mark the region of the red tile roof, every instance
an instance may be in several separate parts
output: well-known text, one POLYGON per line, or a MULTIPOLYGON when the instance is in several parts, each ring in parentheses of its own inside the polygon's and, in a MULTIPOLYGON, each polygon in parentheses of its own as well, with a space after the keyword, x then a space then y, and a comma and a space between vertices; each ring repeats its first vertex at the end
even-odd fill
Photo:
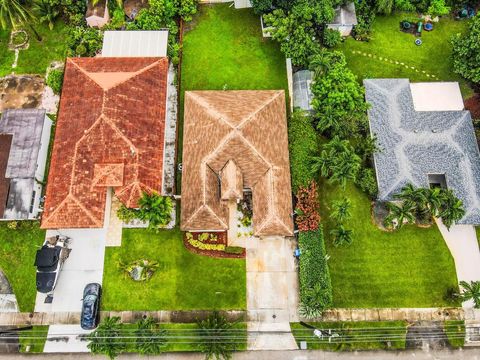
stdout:
POLYGON ((113 187, 116 196, 128 207, 135 207, 143 191, 162 191, 163 159, 168 63, 167 58, 99 58, 75 58, 67 59, 64 81, 47 189, 42 224, 42 228, 90 228, 103 227, 107 187, 113 187))

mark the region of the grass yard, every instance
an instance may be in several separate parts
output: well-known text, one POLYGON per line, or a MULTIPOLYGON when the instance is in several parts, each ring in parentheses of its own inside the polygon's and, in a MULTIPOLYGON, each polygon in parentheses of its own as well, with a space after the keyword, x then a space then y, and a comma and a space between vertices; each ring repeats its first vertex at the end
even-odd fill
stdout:
POLYGON ((14 61, 14 52, 8 49, 10 31, 0 30, 0 77, 10 74, 13 70, 16 74, 37 74, 44 75, 49 64, 53 61, 63 61, 65 58, 65 52, 66 48, 65 41, 67 34, 67 28, 62 20, 58 20, 55 25, 54 29, 50 30, 46 24, 35 24, 35 30, 42 36, 42 41, 38 42, 31 29, 25 28, 29 35, 29 48, 25 50, 20 50, 17 67, 14 70, 11 66, 14 61))
POLYGON ((48 333, 49 326, 33 326, 31 330, 20 331, 19 341, 20 343, 20 352, 25 353, 43 353, 44 348, 48 333), (27 352, 27 347, 29 348, 27 352))
MULTIPOLYGON (((191 23, 187 23, 184 32, 181 71, 180 111, 179 136, 179 142, 178 161, 181 162, 182 154, 183 124, 183 106, 184 92, 190 90, 245 90, 268 89, 285 89, 287 97, 288 90, 285 58, 276 42, 262 37, 259 17, 253 13, 252 9, 235 9, 228 4, 219 4, 215 5, 200 5, 199 10, 191 23)), ((179 182, 176 189, 180 189, 179 182)))
POLYGON ((40 230, 38 222, 28 221, 20 221, 18 224, 18 229, 8 229, 9 222, 0 222, 0 267, 7 277, 12 287, 15 294, 21 311, 26 312, 32 312, 34 308, 36 293, 36 285, 35 276, 36 270, 33 264, 35 259, 36 250, 41 246, 45 238, 45 230, 40 230))
POLYGON ((307 328, 297 323, 291 323, 292 332, 298 344, 302 341, 307 341, 307 349, 312 350, 346 351, 361 350, 374 350, 385 349, 398 350, 405 349, 406 341, 407 323, 403 321, 396 321, 374 322, 358 321, 360 322, 325 322, 311 323, 309 324, 319 329, 333 329, 332 333, 336 333, 340 336, 332 339, 330 344, 328 337, 320 339, 313 335, 313 330, 307 328), (391 342, 389 346, 387 342, 391 342))
POLYGON ((350 37, 339 47, 345 53, 349 67, 361 80, 365 78, 408 78, 412 81, 438 81, 432 75, 443 81, 459 81, 464 99, 473 95, 473 91, 461 77, 453 72, 453 66, 451 54, 452 50, 450 39, 453 34, 465 32, 468 26, 468 21, 457 21, 451 18, 442 18, 439 23, 434 24, 434 30, 430 32, 423 31, 421 36, 422 46, 414 45, 415 36, 411 34, 404 33, 399 30, 399 22, 405 19, 412 21, 416 19, 415 14, 407 13, 398 13, 387 16, 377 16, 373 23, 370 43, 357 41, 350 37), (362 55, 351 51, 370 53, 372 57, 362 55), (394 63, 386 62, 384 58, 395 61, 394 63))
POLYGON ((465 322, 462 320, 449 320, 444 322, 444 330, 447 336, 448 341, 451 347, 455 348, 459 348, 464 346, 465 340, 465 322))
POLYGON ((320 194, 320 211, 324 228, 327 251, 330 257, 329 264, 333 287, 334 307, 349 308, 393 307, 430 307, 460 305, 447 302, 443 298, 449 288, 453 287, 457 289, 457 278, 453 259, 436 225, 426 228, 419 228, 415 226, 407 226, 395 232, 383 232, 371 222, 370 201, 366 195, 349 183, 343 195, 341 188, 332 186, 323 181, 319 184, 320 194), (353 245, 334 247, 329 233, 335 225, 329 217, 329 207, 333 200, 347 196, 352 202, 352 219, 346 222, 346 228, 354 230, 353 245))
POLYGON ((178 229, 161 231, 157 233, 142 229, 123 229, 122 247, 114 247, 106 248, 103 285, 104 289, 102 304, 102 309, 115 311, 128 310, 183 310, 246 309, 246 272, 244 259, 219 259, 193 254, 186 250, 182 241, 182 234, 178 229), (126 277, 119 267, 119 261, 126 263, 141 259, 156 260, 160 265, 153 277, 147 282, 136 282, 126 277))

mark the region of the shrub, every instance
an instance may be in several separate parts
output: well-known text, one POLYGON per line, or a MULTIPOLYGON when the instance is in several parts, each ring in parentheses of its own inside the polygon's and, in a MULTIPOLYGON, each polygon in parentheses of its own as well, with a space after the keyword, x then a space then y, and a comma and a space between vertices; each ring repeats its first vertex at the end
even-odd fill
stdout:
POLYGON ((143 355, 155 355, 159 354, 164 350, 167 343, 167 339, 166 337, 167 333, 165 329, 160 329, 152 317, 148 317, 137 322, 137 328, 135 332, 136 340, 136 351, 143 355))
POLYGON ((90 57, 95 55, 101 50, 103 42, 103 33, 101 30, 88 27, 78 26, 70 28, 68 36, 66 41, 67 49, 67 56, 73 57, 78 56, 83 56, 90 57))
POLYGON ((299 110, 295 110, 289 120, 288 132, 290 159, 292 186, 292 190, 295 194, 300 188, 308 186, 313 178, 310 168, 311 168, 310 160, 312 155, 318 152, 318 146, 317 135, 313 125, 311 117, 306 115, 307 113, 299 110))
POLYGON ((64 72, 62 70, 58 69, 54 69, 49 72, 49 73, 46 80, 46 84, 50 87, 51 87, 54 93, 56 94, 60 94, 62 88, 64 72))
POLYGON ((226 247, 224 244, 212 244, 201 242, 203 241, 193 239, 193 235, 190 239, 188 235, 187 236, 187 240, 190 245, 200 250, 217 251, 224 251, 226 247))
POLYGON ((323 311, 331 306, 333 301, 333 297, 331 281, 327 260, 322 228, 320 227, 317 231, 299 232, 299 247, 301 251, 299 271, 300 289, 300 311, 301 315, 308 318, 312 318, 320 316, 323 311))
POLYGON ((149 194, 144 192, 142 196, 139 201, 139 218, 144 221, 150 222, 148 228, 155 230, 166 227, 170 223, 172 216, 173 203, 171 198, 162 196, 156 193, 149 194))
POLYGON ((332 48, 338 45, 342 40, 342 38, 340 32, 336 30, 332 29, 325 29, 323 36, 323 45, 329 48, 332 48))
POLYGON ((231 352, 236 349, 236 341, 229 341, 225 339, 233 339, 239 334, 231 328, 235 324, 228 321, 225 316, 221 315, 218 311, 214 311, 208 318, 202 321, 197 320, 198 332, 198 336, 200 340, 200 349, 205 355, 206 359, 226 360, 231 359, 231 352))
POLYGON ((226 246, 224 251, 228 254, 234 254, 238 255, 243 254, 244 250, 244 248, 236 246, 226 246))
POLYGON ((9 221, 7 224, 7 228, 12 230, 16 230, 17 229, 19 224, 18 221, 9 221))
POLYGON ((447 6, 446 7, 445 0, 432 0, 429 7, 428 8, 427 13, 432 16, 441 16, 446 15, 450 12, 451 8, 447 6))
POLYGON ((372 5, 367 1, 356 1, 355 5, 357 18, 357 25, 354 26, 353 31, 353 35, 356 40, 365 41, 370 41, 371 26, 375 18, 375 11, 372 5))
POLYGON ((378 192, 378 188, 375 174, 373 169, 369 168, 361 168, 358 174, 355 182, 357 186, 371 198, 375 198, 378 192))
POLYGON ((124 222, 127 223, 139 218, 138 210, 137 209, 127 208, 126 206, 122 204, 120 208, 117 211, 117 217, 124 222))
POLYGON ((108 317, 102 321, 96 330, 87 336, 87 340, 90 341, 87 346, 93 354, 102 354, 108 356, 111 360, 126 350, 125 339, 121 337, 122 324, 119 317, 108 317))
POLYGON ((188 22, 192 20, 192 15, 196 14, 197 10, 198 2, 198 0, 176 0, 177 2, 178 13, 179 15, 184 21, 188 22))
POLYGON ((453 59, 454 71, 469 80, 475 83, 480 83, 480 40, 479 42, 480 34, 480 12, 470 22, 468 31, 464 35, 458 34, 454 36, 452 40, 453 48, 453 59))
POLYGON ((309 231, 318 229, 320 220, 320 216, 318 212, 319 204, 318 197, 317 186, 316 182, 312 180, 309 187, 303 188, 305 187, 300 188, 296 195, 297 201, 295 212, 297 216, 296 216, 295 220, 299 230, 302 231, 309 231))

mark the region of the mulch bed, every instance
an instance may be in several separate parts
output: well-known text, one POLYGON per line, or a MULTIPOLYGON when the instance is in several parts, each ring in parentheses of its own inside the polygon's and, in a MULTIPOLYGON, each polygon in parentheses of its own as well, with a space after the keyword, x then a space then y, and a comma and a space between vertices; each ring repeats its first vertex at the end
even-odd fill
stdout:
MULTIPOLYGON (((183 235, 183 241, 186 248, 191 252, 197 254, 211 257, 216 258, 246 258, 246 253, 245 248, 241 254, 230 254, 223 251, 207 250, 203 250, 196 248, 189 243, 186 237, 186 232, 183 235)), ((211 241, 204 241, 205 244, 224 244, 226 247, 228 243, 227 232, 215 232, 210 234, 217 235, 217 242, 211 241)), ((197 241, 199 235, 203 233, 199 232, 192 232, 193 238, 197 241)))
POLYGON ((465 101, 465 108, 471 112, 471 115, 473 119, 480 119, 480 94, 475 94, 475 95, 471 97, 465 101))

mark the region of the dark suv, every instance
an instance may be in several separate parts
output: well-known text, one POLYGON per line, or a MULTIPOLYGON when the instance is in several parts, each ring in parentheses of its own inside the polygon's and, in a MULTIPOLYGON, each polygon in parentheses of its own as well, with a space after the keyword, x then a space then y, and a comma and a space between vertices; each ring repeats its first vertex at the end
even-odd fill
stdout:
POLYGON ((99 318, 99 312, 101 292, 101 285, 97 283, 90 283, 85 286, 83 294, 82 305, 81 319, 80 320, 82 329, 91 330, 97 327, 99 318))

